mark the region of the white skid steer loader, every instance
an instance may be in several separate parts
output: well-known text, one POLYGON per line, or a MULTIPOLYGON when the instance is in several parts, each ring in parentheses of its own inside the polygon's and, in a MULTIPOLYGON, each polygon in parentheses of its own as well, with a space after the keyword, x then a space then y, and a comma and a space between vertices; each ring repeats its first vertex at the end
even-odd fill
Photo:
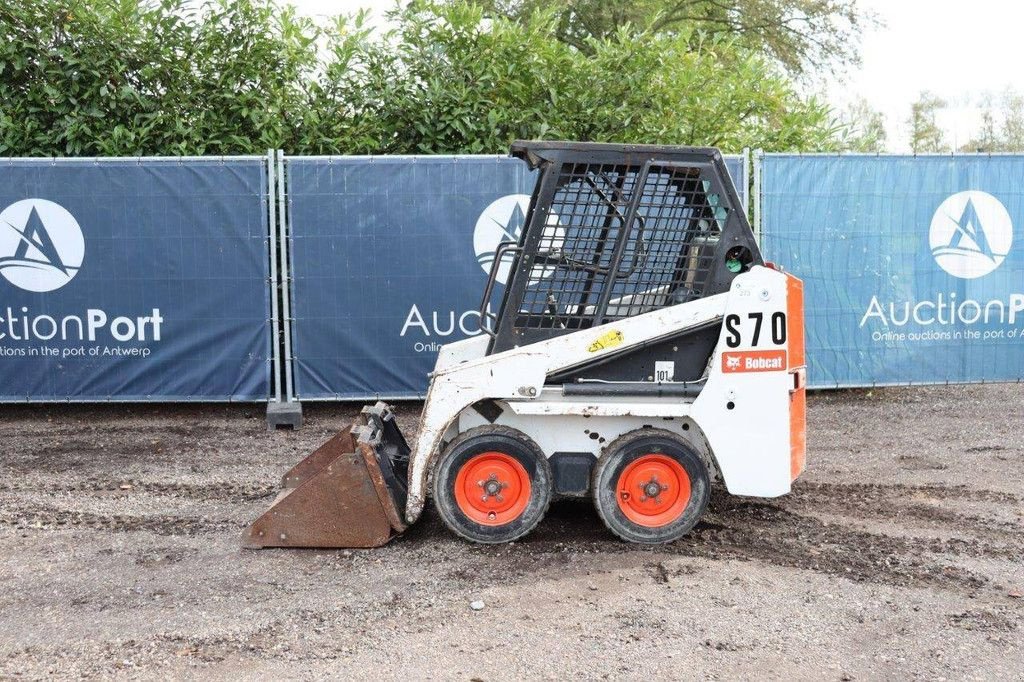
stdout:
POLYGON ((619 538, 638 543, 668 543, 681 537, 696 524, 708 503, 711 481, 721 481, 731 494, 766 497, 784 495, 805 465, 805 377, 802 282, 763 261, 719 151, 711 148, 517 141, 510 152, 539 171, 521 238, 498 246, 481 308, 483 334, 442 347, 432 374, 415 447, 409 448, 384 402, 364 409, 359 422, 331 439, 285 475, 279 500, 244 533, 246 547, 366 547, 382 545, 420 517, 429 491, 442 520, 456 535, 483 544, 521 539, 540 522, 554 496, 591 497, 603 522, 619 538), (508 280, 496 315, 486 313, 501 269, 508 280))

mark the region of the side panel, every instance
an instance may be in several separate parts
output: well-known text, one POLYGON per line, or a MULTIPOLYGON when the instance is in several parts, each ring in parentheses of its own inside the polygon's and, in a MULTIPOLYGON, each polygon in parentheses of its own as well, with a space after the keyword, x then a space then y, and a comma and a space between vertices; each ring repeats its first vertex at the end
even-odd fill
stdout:
POLYGON ((489 338, 485 336, 477 336, 444 345, 440 350, 435 365, 435 371, 445 370, 456 365, 483 357, 486 353, 489 342, 489 338))
POLYGON ((796 424, 803 420, 803 397, 791 399, 794 377, 790 370, 795 361, 802 361, 801 338, 793 339, 788 276, 766 268, 755 268, 750 274, 735 280, 728 299, 719 343, 712 360, 706 386, 694 402, 691 414, 703 431, 712 449, 727 488, 731 494, 771 497, 789 493, 794 471, 802 468, 803 437, 793 438, 791 420, 796 424))
POLYGON ((805 468, 806 450, 806 369, 804 319, 804 299, 803 282, 792 275, 787 275, 787 297, 788 355, 790 372, 795 378, 790 400, 790 444, 791 480, 795 480, 805 468))
MULTIPOLYGON (((495 423, 511 427, 523 432, 532 438, 549 458, 556 452, 587 452, 599 457, 607 445, 624 433, 647 426, 672 431, 693 444, 696 450, 705 455, 709 455, 708 446, 703 440, 693 420, 685 417, 668 419, 657 417, 619 416, 597 417, 587 417, 580 415, 549 415, 545 416, 517 414, 511 410, 505 410, 495 423)), ((459 431, 488 424, 485 418, 470 408, 459 416, 459 431)))
POLYGON ((611 359, 585 365, 570 372, 558 374, 549 377, 548 383, 555 384, 576 382, 581 379, 611 381, 656 381, 693 382, 701 378, 706 371, 709 357, 717 344, 719 333, 719 323, 712 323, 708 327, 678 334, 666 340, 641 347, 630 353, 611 359))
MULTIPOLYGON (((691 405, 685 401, 651 401, 651 407, 673 406, 672 416, 690 417, 711 447, 715 463, 731 494, 772 497, 789 492, 794 456, 790 421, 800 422, 802 402, 790 400, 794 381, 789 353, 790 339, 788 275, 760 266, 737 277, 729 293, 705 298, 519 348, 436 371, 433 377, 411 461, 407 520, 414 521, 422 510, 427 473, 433 457, 448 430, 468 407, 482 399, 514 400, 523 425, 539 419, 524 407, 535 405, 550 408, 544 416, 558 417, 558 403, 544 391, 545 378, 610 354, 625 353, 659 339, 672 332, 698 328, 722 319, 719 341, 710 363, 706 387, 691 405), (602 339, 615 338, 615 343, 602 346, 602 339)), ((597 412, 592 409, 575 415, 583 422, 567 421, 568 430, 557 429, 536 439, 554 439, 544 447, 546 451, 588 451, 579 438, 594 440, 580 429, 595 430, 597 412)), ((634 427, 657 423, 657 416, 628 421, 634 427)), ((608 439, 602 416, 597 441, 608 439)), ((633 418, 643 414, 643 405, 634 405, 629 416, 633 418)), ((567 409, 581 402, 567 401, 567 409)))

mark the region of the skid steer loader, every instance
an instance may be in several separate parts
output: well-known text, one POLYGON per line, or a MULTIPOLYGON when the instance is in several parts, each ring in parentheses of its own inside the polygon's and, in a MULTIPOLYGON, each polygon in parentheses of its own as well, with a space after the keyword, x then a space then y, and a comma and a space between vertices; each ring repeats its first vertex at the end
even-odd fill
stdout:
POLYGON ((520 239, 498 245, 481 305, 482 334, 442 347, 432 373, 415 446, 407 445, 386 403, 365 408, 356 424, 339 433, 286 474, 278 501, 245 532, 246 547, 368 547, 382 545, 420 517, 429 489, 440 518, 456 535, 480 543, 508 542, 524 536, 540 522, 554 496, 590 496, 609 531, 629 542, 662 543, 678 539, 695 525, 708 503, 711 480, 720 480, 731 494, 769 497, 785 494, 805 465, 805 377, 802 282, 763 261, 719 151, 711 148, 517 141, 510 152, 539 171, 520 239), (499 276, 508 280, 495 315, 487 313, 499 276))

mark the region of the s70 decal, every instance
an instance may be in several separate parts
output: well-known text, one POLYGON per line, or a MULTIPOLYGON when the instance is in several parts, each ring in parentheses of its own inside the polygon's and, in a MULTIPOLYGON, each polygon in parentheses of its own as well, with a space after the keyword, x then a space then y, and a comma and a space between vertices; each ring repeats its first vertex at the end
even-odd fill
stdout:
POLYGON ((746 320, 737 314, 725 315, 724 322, 726 333, 726 345, 730 348, 736 348, 741 346, 776 345, 785 345, 787 331, 786 316, 785 312, 776 312, 771 314, 766 322, 764 313, 760 312, 747 313, 746 320))

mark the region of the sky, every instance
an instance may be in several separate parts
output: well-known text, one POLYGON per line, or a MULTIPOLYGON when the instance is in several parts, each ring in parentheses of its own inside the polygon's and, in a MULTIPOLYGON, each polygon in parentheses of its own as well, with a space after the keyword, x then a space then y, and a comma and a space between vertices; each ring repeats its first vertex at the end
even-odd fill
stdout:
MULTIPOLYGON (((1021 54, 1024 20, 1024 3, 1016 0, 876 0, 859 0, 863 7, 876 15, 883 25, 864 32, 861 43, 862 64, 828 81, 824 88, 827 100, 839 110, 860 95, 885 116, 890 151, 909 151, 907 118, 912 104, 922 90, 931 90, 951 104, 940 116, 939 123, 947 132, 951 144, 955 149, 968 140, 979 125, 979 114, 975 104, 985 92, 1000 93, 1010 86, 1024 94, 1024 58, 1021 54)), ((284 0, 296 6, 301 13, 312 16, 354 12, 368 6, 377 20, 394 2, 373 2, 369 0, 284 0)))
POLYGON ((911 104, 922 90, 930 90, 950 102, 950 107, 939 117, 939 125, 945 129, 954 148, 966 142, 979 125, 979 113, 971 104, 986 91, 998 94, 1010 86, 1024 94, 1024 58, 1021 54, 1024 4, 1014 0, 971 0, 967 2, 947 0, 860 0, 864 7, 876 13, 886 26, 866 32, 861 43, 862 67, 851 70, 845 81, 829 87, 829 99, 837 106, 843 106, 854 96, 861 95, 886 117, 887 130, 893 151, 908 151, 907 121, 911 104))

